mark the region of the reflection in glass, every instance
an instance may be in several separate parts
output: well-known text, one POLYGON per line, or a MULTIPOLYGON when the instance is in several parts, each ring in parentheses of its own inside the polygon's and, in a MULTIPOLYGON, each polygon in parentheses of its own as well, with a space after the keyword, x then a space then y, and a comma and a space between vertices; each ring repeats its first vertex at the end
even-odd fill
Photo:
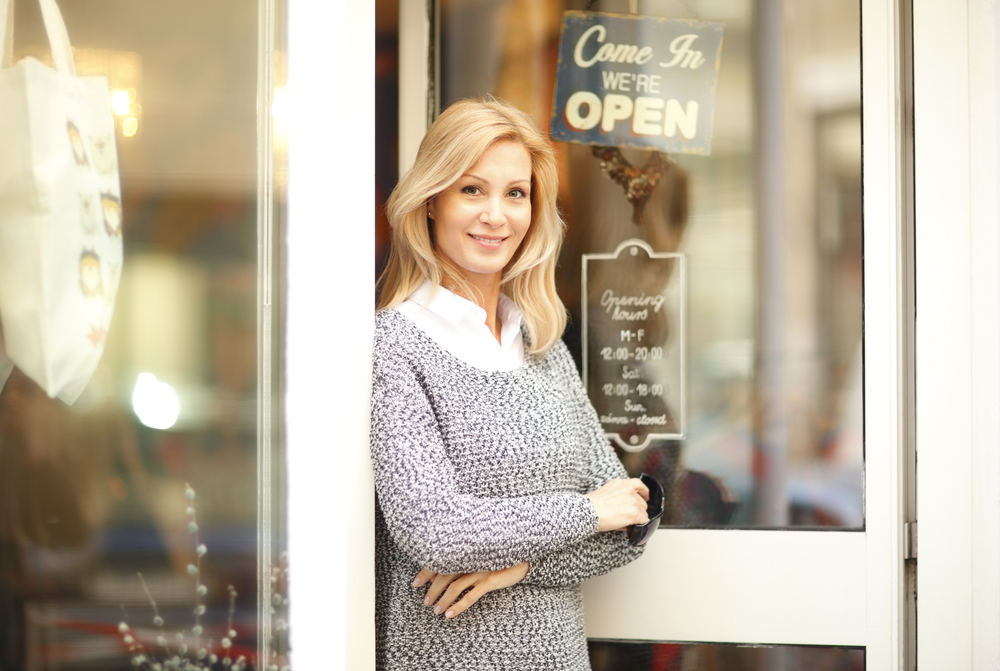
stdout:
MULTIPOLYGON (((265 638, 280 645, 285 610, 280 524, 275 524, 275 617, 270 631, 258 628, 258 377, 257 4, 233 1, 138 4, 121 0, 99 0, 88 3, 61 3, 80 73, 107 75, 119 149, 125 258, 115 313, 102 362, 80 399, 71 408, 50 398, 16 369, 0 393, 0 670, 43 669, 133 669, 136 656, 201 658, 204 665, 216 657, 257 665, 258 645, 265 638)), ((36 2, 17 2, 14 54, 46 57, 48 47, 36 2)), ((274 198, 280 226, 281 193, 274 198)))
MULTIPOLYGON (((778 3, 642 0, 639 12, 655 16, 723 22, 725 29, 711 156, 670 155, 670 168, 652 192, 639 225, 620 186, 605 177, 590 147, 556 143, 561 163, 561 206, 567 219, 567 238, 559 270, 559 290, 572 316, 565 340, 582 366, 581 257, 613 252, 622 241, 639 237, 657 252, 685 254, 687 271, 686 429, 684 439, 652 441, 643 451, 620 453, 630 473, 654 473, 668 490, 663 525, 703 527, 863 527, 860 16, 857 0, 788 0, 778 3)), ((441 106, 462 97, 490 94, 509 100, 548 128, 562 10, 586 8, 584 0, 441 0, 441 106)), ((628 14, 628 0, 599 0, 591 9, 628 14)), ((649 153, 624 148, 620 155, 632 165, 645 165, 649 153)), ((676 291, 677 273, 657 279, 662 288, 676 291)))
POLYGON ((726 644, 664 643, 641 642, 629 643, 617 641, 589 641, 592 671, 773 671, 777 669, 784 671, 865 671, 865 648, 810 646, 754 646, 726 644))

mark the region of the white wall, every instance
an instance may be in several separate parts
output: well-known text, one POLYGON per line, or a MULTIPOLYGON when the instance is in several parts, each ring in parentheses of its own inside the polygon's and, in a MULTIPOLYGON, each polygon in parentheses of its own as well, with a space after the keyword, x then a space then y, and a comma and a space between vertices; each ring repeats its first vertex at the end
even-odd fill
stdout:
POLYGON ((374 232, 374 3, 351 0, 289 0, 289 175, 286 372, 287 388, 285 407, 289 483, 290 627, 293 667, 300 670, 369 669, 374 667, 374 585, 373 488, 368 453, 368 427, 373 316, 374 232))

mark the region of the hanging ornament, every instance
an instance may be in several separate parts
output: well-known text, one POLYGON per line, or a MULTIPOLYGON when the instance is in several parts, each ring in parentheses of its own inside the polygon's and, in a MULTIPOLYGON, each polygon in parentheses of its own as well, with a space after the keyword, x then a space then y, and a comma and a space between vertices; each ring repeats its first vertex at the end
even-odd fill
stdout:
POLYGON ((634 166, 623 156, 618 148, 594 146, 592 150, 594 156, 599 159, 602 173, 622 186, 628 200, 633 205, 633 222, 637 225, 642 225, 644 207, 655 186, 671 167, 672 162, 665 153, 653 151, 645 165, 641 168, 634 166))

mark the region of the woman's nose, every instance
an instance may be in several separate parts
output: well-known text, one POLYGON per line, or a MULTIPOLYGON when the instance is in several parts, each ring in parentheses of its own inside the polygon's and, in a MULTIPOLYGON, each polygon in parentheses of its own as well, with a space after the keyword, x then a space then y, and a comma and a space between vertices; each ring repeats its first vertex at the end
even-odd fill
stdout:
POLYGON ((506 216, 502 206, 502 202, 498 199, 489 199, 486 208, 480 216, 480 222, 494 228, 502 226, 506 220, 506 216))

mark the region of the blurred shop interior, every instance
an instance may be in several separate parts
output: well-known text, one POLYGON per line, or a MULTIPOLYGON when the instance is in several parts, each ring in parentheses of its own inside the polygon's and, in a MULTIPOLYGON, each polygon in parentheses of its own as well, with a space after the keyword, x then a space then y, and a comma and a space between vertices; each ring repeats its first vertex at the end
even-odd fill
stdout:
MULTIPOLYGON (((280 628, 284 611, 280 529, 276 534, 274 631, 258 632, 258 198, 258 4, 234 1, 149 3, 97 0, 60 3, 79 73, 107 76, 120 168, 125 258, 115 312, 100 367, 72 407, 50 397, 16 368, 0 394, 0 671, 134 668, 141 654, 149 661, 186 658, 206 665, 212 657, 257 666, 259 636, 274 637, 275 663, 283 667, 280 628)), ((50 63, 48 43, 36 0, 16 0, 14 10, 14 59, 31 56, 50 63)), ((282 53, 275 55, 273 188, 275 223, 280 226, 283 208, 282 53)))

